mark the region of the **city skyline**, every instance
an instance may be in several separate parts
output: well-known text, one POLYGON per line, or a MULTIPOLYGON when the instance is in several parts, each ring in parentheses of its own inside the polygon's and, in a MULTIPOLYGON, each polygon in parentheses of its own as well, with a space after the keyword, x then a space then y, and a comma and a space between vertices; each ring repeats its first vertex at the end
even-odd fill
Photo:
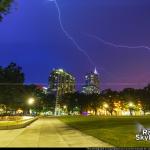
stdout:
POLYGON ((139 1, 141 0, 126 1, 114 0, 110 2, 102 0, 95 0, 91 2, 91 0, 82 1, 78 0, 62 0, 64 1, 57 0, 61 13, 61 20, 66 31, 73 37, 80 47, 84 49, 93 61, 94 59, 95 66, 89 62, 83 53, 79 51, 72 41, 66 37, 61 28, 58 16, 58 11, 54 3, 54 1, 48 2, 48 0, 33 0, 29 1, 23 0, 22 1, 16 0, 16 4, 13 5, 11 13, 6 16, 5 17, 0 24, 0 66, 7 66, 11 61, 15 62, 22 67, 26 77, 25 83, 41 83, 48 84, 48 76, 50 71, 54 68, 62 68, 72 73, 76 77, 79 90, 84 83, 84 78, 85 74, 91 71, 96 67, 101 77, 101 90, 109 88, 113 90, 121 90, 127 87, 142 88, 150 82, 150 73, 149 69, 150 59, 149 60, 150 54, 149 50, 143 47, 137 48, 131 48, 137 46, 150 46, 150 36, 149 29, 150 23, 149 19, 150 9, 149 11, 150 2, 147 0, 139 1), (125 47, 117 46, 118 45, 128 45, 130 48, 125 47), (87 36, 88 35, 95 35, 97 39, 87 36), (99 41, 98 38, 101 38, 109 42, 99 41))

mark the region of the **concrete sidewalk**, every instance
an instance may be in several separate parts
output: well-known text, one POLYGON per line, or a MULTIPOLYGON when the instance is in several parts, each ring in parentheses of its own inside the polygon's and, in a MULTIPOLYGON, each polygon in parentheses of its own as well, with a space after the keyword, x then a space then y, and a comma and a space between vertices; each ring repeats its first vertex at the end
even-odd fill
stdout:
POLYGON ((9 130, 0 130, 0 147, 112 147, 112 146, 97 139, 91 136, 86 135, 77 130, 71 128, 59 120, 55 118, 41 118, 25 128, 21 129, 9 130))

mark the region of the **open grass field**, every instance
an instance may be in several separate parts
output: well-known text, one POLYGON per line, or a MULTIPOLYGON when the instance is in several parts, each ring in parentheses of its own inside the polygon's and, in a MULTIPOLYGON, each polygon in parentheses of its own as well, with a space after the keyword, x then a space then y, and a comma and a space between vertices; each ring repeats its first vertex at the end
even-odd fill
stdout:
POLYGON ((150 141, 136 141, 136 137, 135 137, 137 133, 136 124, 137 122, 143 125, 147 128, 150 128, 150 116, 130 117, 112 117, 92 116, 65 116, 63 117, 59 117, 59 119, 70 126, 79 130, 86 134, 91 135, 103 141, 113 145, 117 147, 150 147, 150 141))

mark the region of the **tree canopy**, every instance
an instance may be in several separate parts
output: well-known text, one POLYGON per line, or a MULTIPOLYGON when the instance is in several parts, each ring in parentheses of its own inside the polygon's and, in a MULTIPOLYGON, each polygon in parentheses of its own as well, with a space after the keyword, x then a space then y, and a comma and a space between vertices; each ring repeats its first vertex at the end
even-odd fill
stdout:
POLYGON ((12 3, 14 0, 0 0, 0 21, 3 19, 4 15, 8 14, 10 12, 10 8, 12 3))
POLYGON ((14 108, 20 104, 21 102, 23 90, 23 84, 25 79, 24 74, 21 67, 16 64, 12 62, 6 67, 0 67, 0 103, 8 106, 8 105, 13 108, 14 108))

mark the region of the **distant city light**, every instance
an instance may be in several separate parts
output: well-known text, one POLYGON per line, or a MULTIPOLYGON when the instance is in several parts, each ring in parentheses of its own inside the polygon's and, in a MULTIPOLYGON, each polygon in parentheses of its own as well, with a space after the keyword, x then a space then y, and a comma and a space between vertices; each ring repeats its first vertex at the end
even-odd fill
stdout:
POLYGON ((19 108, 16 112, 18 114, 23 113, 23 110, 19 108))
POLYGON ((47 87, 43 87, 44 91, 45 90, 49 89, 47 87))
POLYGON ((64 70, 63 69, 59 69, 60 72, 64 72, 64 70))

